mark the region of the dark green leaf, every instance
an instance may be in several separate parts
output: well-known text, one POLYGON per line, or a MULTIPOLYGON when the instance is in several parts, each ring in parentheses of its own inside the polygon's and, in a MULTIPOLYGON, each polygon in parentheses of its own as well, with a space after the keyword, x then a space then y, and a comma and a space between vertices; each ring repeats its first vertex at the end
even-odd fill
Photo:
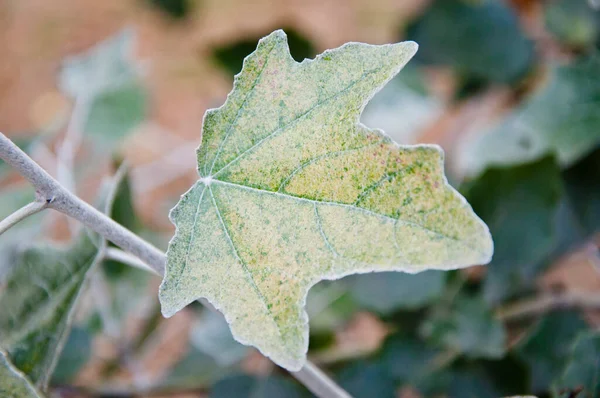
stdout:
POLYGON ((583 398, 596 398, 600 397, 600 334, 596 333, 584 333, 578 337, 571 350, 570 356, 563 374, 556 384, 558 390, 569 389, 574 389, 578 387, 583 387, 583 390, 579 396, 583 398))
POLYGON ((72 328, 64 347, 52 376, 52 384, 65 384, 70 382, 91 357, 92 343, 92 339, 87 330, 80 327, 72 328))
POLYGON ((310 396, 306 390, 293 381, 278 376, 262 377, 257 377, 246 375, 231 376, 221 380, 215 384, 210 394, 210 398, 229 398, 233 397, 246 398, 278 398, 282 397, 291 398, 300 398, 310 396))
POLYGON ((452 304, 450 310, 441 307, 433 313, 431 317, 424 322, 421 328, 422 335, 431 341, 452 350, 459 351, 472 358, 500 358, 505 352, 506 335, 502 323, 494 317, 492 310, 488 307, 484 300, 477 297, 458 297, 452 304))
POLYGON ((175 19, 181 19, 185 17, 189 12, 191 8, 191 4, 190 0, 147 0, 148 3, 165 13, 167 15, 175 19))
POLYGON ((540 269, 540 262, 552 251, 555 240, 554 221, 561 196, 561 187, 560 174, 557 166, 552 158, 545 158, 534 163, 511 168, 491 168, 465 188, 465 194, 477 214, 488 224, 494 240, 495 252, 492 261, 488 267, 485 282, 485 295, 488 300, 497 301, 513 294, 528 286, 540 269))
POLYGON ((204 387, 227 375, 232 371, 230 367, 222 367, 216 362, 214 358, 193 346, 191 346, 185 356, 171 368, 167 376, 161 383, 161 387, 183 389, 190 389, 204 387))
POLYGON ((352 397, 359 398, 369 398, 373 397, 384 398, 394 398, 396 387, 392 377, 381 364, 358 361, 342 369, 338 376, 338 381, 341 387, 345 389, 352 397))
POLYGON ((586 324, 578 314, 570 312, 561 312, 548 315, 538 324, 533 332, 519 344, 516 351, 524 361, 528 363, 532 371, 531 390, 537 393, 547 391, 552 382, 559 377, 569 354, 569 349, 578 333, 586 328, 586 324))
POLYGON ((417 386, 419 379, 427 374, 433 365, 433 359, 442 352, 441 350, 427 346, 423 341, 400 334, 396 334, 387 339, 382 349, 381 358, 381 363, 394 378, 402 382, 417 386))
POLYGON ((563 172, 563 176, 566 192, 573 211, 579 226, 582 239, 584 239, 600 230, 600 184, 597 183, 600 181, 600 148, 596 150, 584 158, 579 162, 563 172))
POLYGON ((517 17, 511 8, 502 1, 488 0, 473 2, 457 0, 437 0, 409 30, 408 38, 417 42, 421 47, 415 58, 429 64, 448 65, 465 75, 475 78, 496 82, 511 82, 524 76, 531 67, 534 59, 532 42, 527 39, 521 31, 517 17))
MULTIPOLYGON (((258 35, 253 38, 247 38, 229 45, 218 48, 214 50, 214 57, 221 66, 226 69, 229 74, 234 75, 241 71, 244 58, 254 51, 257 47, 258 40, 270 32, 265 32, 265 34, 258 35)), ((297 31, 291 28, 285 28, 284 31, 286 32, 291 55, 296 60, 300 62, 306 58, 311 58, 316 55, 316 51, 310 41, 297 31)))
POLYGON ((86 274, 98 259, 98 250, 87 235, 83 234, 73 246, 67 249, 59 250, 49 246, 41 246, 29 249, 23 253, 8 280, 5 288, 0 296, 0 348, 8 353, 11 362, 24 373, 41 389, 45 389, 54 366, 70 327, 70 320, 78 298, 86 280, 86 274))
POLYGON ((391 272, 375 273, 349 276, 345 280, 350 284, 351 292, 356 302, 366 308, 384 314, 388 314, 400 309, 415 309, 420 308, 436 300, 441 294, 445 286, 446 275, 445 271, 427 271, 415 274, 411 274, 391 272))
POLYGON ((472 369, 468 371, 459 372, 453 372, 450 380, 450 384, 448 392, 448 396, 454 398, 497 398, 502 395, 495 386, 494 384, 484 372, 476 369, 472 369))

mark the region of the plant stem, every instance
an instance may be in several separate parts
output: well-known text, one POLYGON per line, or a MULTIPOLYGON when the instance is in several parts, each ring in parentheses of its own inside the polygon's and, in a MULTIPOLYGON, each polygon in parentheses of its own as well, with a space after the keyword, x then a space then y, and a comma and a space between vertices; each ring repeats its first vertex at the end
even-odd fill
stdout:
POLYGON ((300 370, 296 372, 290 372, 293 376, 303 384, 313 393, 318 397, 329 398, 351 398, 351 396, 326 375, 323 371, 309 361, 307 361, 305 366, 300 370))
POLYGON ((159 274, 156 270, 145 263, 135 256, 124 251, 113 247, 109 247, 106 251, 105 256, 106 259, 117 261, 129 266, 141 269, 155 274, 159 276, 163 274, 159 274))
POLYGON ((163 275, 167 256, 161 251, 80 199, 61 185, 11 141, 0 132, 0 156, 3 160, 14 168, 33 185, 36 190, 38 197, 46 202, 47 206, 75 219, 123 249, 135 255, 149 265, 158 273, 163 275))
POLYGON ((6 231, 19 222, 30 216, 39 212, 48 206, 47 205, 46 202, 40 201, 34 201, 24 206, 8 216, 0 222, 0 235, 6 231))
POLYGON ((600 309, 600 295, 583 292, 571 292, 573 293, 550 294, 509 304, 498 309, 496 314, 499 319, 505 322, 509 322, 545 313, 554 310, 571 308, 592 309, 600 309))
MULTIPOLYGON (((67 190, 10 140, 4 134, 0 133, 0 158, 10 165, 33 185, 40 201, 45 206, 58 211, 79 221, 89 228, 128 252, 134 255, 145 263, 158 275, 164 275, 166 260, 165 253, 97 210, 67 190)), ((299 372, 289 372, 318 397, 325 398, 349 398, 351 397, 323 372, 308 360, 306 364, 299 372)))

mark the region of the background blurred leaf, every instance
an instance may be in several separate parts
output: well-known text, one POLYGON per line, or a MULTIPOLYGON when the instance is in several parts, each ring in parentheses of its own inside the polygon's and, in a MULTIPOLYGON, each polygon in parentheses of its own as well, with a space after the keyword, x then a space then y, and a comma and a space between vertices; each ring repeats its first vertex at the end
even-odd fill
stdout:
POLYGON ((466 77, 494 82, 509 83, 523 77, 534 63, 533 43, 524 36, 520 28, 518 18, 514 12, 505 2, 493 0, 474 1, 450 0, 438 0, 433 3, 420 18, 408 29, 408 39, 418 42, 421 48, 414 59, 429 64, 450 66, 466 77))
POLYGON ((195 347, 213 358, 219 366, 229 366, 239 361, 247 355, 249 348, 241 344, 234 340, 229 329, 229 326, 221 313, 205 310, 199 316, 192 327, 190 338, 192 343, 195 347))
POLYGON ((353 275, 344 279, 349 285, 351 293, 356 303, 365 308, 383 314, 389 314, 399 309, 417 309, 433 302, 440 297, 444 289, 446 278, 446 271, 426 271, 415 274, 388 272, 353 275))
POLYGON ((586 329, 586 325, 580 315, 572 312, 558 312, 544 317, 530 334, 519 345, 516 350, 517 354, 530 366, 532 373, 530 392, 544 392, 561 374, 569 355, 572 344, 579 332, 586 329))
POLYGON ((233 367, 223 367, 218 364, 213 357, 191 345, 185 356, 172 367, 163 381, 159 385, 164 388, 185 389, 189 389, 205 387, 219 379, 226 377, 233 371, 233 367))
POLYGON ((182 19, 186 17, 190 11, 192 6, 190 0, 145 0, 150 4, 163 12, 167 15, 175 19, 182 19))
POLYGON ((64 346, 61 354, 52 375, 52 384, 65 384, 70 382, 87 362, 91 358, 92 342, 92 338, 86 329, 79 327, 73 327, 64 346))
POLYGON ((367 105, 361 116, 361 122, 369 127, 381 129, 396 142, 402 144, 415 144, 420 133, 443 114, 444 108, 442 102, 427 94, 423 74, 417 67, 408 65, 399 75, 391 80, 367 105))
POLYGON ((4 352, 0 351, 0 396, 8 398, 42 398, 42 394, 40 394, 24 374, 12 365, 4 352))
POLYGON ((82 234, 70 248, 61 250, 48 246, 40 246, 29 249, 23 253, 8 280, 6 287, 0 294, 0 348, 7 352, 13 364, 27 375, 42 391, 46 388, 57 357, 70 330, 70 320, 88 272, 98 260, 98 250, 86 234, 82 234))
POLYGON ((600 141, 600 81, 597 76, 600 65, 600 55, 596 52, 578 59, 570 65, 552 68, 545 85, 519 108, 514 111, 493 128, 476 136, 464 144, 459 159, 464 172, 469 175, 475 175, 492 166, 499 165, 506 166, 526 163, 540 158, 548 154, 556 154, 560 166, 569 166, 593 150, 600 141))
POLYGON ((600 394, 600 334, 588 332, 579 336, 576 341, 571 350, 571 354, 563 374, 561 378, 555 384, 558 390, 565 389, 574 389, 581 386, 583 389, 581 396, 588 398, 597 398, 600 394))
POLYGON ((544 11, 545 20, 547 29, 560 41, 570 46, 577 47, 592 47, 597 42, 600 31, 600 13, 596 10, 592 8, 588 0, 555 0, 553 1, 548 1, 544 11))
POLYGON ((441 352, 440 348, 435 348, 428 346, 422 341, 413 337, 409 337, 402 333, 397 333, 386 340, 381 351, 381 363, 396 380, 404 384, 409 384, 419 388, 419 379, 427 375, 434 367, 434 360, 441 352))
POLYGON ((562 173, 567 196, 579 228, 579 234, 582 240, 587 238, 600 230, 600 183, 600 148, 597 149, 571 167, 567 169, 562 173))
POLYGON ((77 101, 83 102, 85 107, 90 107, 84 115, 86 117, 85 130, 104 142, 112 143, 119 140, 136 125, 144 119, 146 106, 145 91, 140 81, 138 68, 133 57, 134 33, 128 29, 98 44, 85 52, 68 58, 64 61, 59 78, 59 87, 77 101))
POLYGON ((493 313, 484 300, 478 297, 458 297, 452 304, 451 309, 441 308, 434 311, 421 327, 420 332, 428 340, 454 351, 459 351, 472 358, 499 358, 505 353, 506 336, 503 324, 494 317, 493 313))
POLYGON ((210 398, 229 398, 233 397, 248 398, 278 398, 282 397, 291 398, 311 397, 310 393, 293 381, 275 375, 267 377, 258 377, 246 375, 233 375, 225 378, 216 383, 213 387, 210 394, 210 398))
MULTIPOLYGON (((256 48, 259 40, 270 33, 272 28, 262 34, 257 35, 253 38, 249 38, 221 47, 216 48, 213 53, 214 57, 219 64, 227 71, 230 76, 237 74, 242 70, 243 61, 245 57, 252 53, 256 48)), ((287 34, 290 53, 295 60, 300 62, 307 58, 312 58, 317 54, 311 42, 294 28, 289 27, 283 29, 287 34)))
POLYGON ((131 82, 131 83, 109 90, 99 93, 92 102, 88 120, 85 128, 85 132, 100 138, 106 141, 113 142, 117 141, 139 124, 146 118, 146 92, 142 85, 137 82, 131 82))
POLYGON ((396 386, 393 379, 381 364, 362 361, 356 361, 340 371, 337 378, 338 383, 352 396, 358 398, 368 398, 372 397, 385 398, 395 398, 395 394, 396 386))
POLYGON ((471 369, 468 371, 460 371, 452 372, 449 385, 448 394, 449 397, 465 397, 488 398, 499 398, 502 394, 484 372, 476 369, 471 369))
POLYGON ((495 251, 492 261, 487 268, 485 280, 485 295, 486 299, 496 302, 526 288, 540 270, 540 262, 552 251, 555 240, 554 221, 561 197, 561 184, 559 170, 552 158, 545 158, 533 163, 511 168, 497 168, 489 169, 477 179, 466 185, 464 191, 475 212, 488 224, 494 240, 495 251))

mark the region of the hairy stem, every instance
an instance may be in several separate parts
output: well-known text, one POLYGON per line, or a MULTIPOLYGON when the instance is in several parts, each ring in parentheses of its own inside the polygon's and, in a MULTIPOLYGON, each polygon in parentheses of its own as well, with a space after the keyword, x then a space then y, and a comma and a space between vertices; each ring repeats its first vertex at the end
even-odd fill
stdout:
POLYGON ((35 214, 47 207, 46 202, 40 201, 34 201, 24 206, 8 216, 0 222, 0 235, 6 231, 19 222, 34 214, 35 214))
POLYGON ((62 186, 42 168, 30 158, 8 138, 0 133, 0 158, 13 167, 35 187, 38 197, 47 202, 47 206, 79 221, 86 226, 104 237, 118 246, 140 258, 157 272, 162 275, 164 271, 166 260, 165 254, 154 246, 139 237, 80 199, 62 186))
POLYGON ((135 256, 122 250, 113 247, 109 247, 106 251, 105 256, 106 259, 117 261, 129 266, 141 269, 155 274, 159 276, 163 274, 159 274, 156 270, 145 263, 135 256))
MULTIPOLYGON (((134 255, 159 275, 164 275, 166 260, 165 253, 116 222, 109 217, 88 204, 67 190, 10 140, 4 134, 0 133, 0 158, 10 165, 33 185, 42 204, 79 221, 89 228, 128 252, 134 255)), ((306 364, 299 372, 289 372, 316 395, 323 398, 349 398, 350 396, 322 371, 308 360, 306 364)), ((113 251, 112 255, 118 254, 113 251)))
POLYGON ((296 372, 290 372, 293 376, 308 388, 314 394, 319 397, 351 398, 351 396, 326 375, 323 371, 309 361, 307 361, 306 365, 300 370, 296 372))

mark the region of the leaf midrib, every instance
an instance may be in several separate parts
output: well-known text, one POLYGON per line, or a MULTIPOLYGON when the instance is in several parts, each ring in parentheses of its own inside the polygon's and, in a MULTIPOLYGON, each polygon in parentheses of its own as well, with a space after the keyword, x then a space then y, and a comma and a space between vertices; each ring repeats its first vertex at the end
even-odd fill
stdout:
MULTIPOLYGON (((261 194, 273 195, 302 202, 305 202, 317 205, 336 206, 348 208, 352 210, 359 211, 369 215, 379 217, 387 221, 394 223, 402 223, 406 225, 418 228, 433 234, 441 238, 451 240, 456 242, 477 253, 482 254, 481 251, 469 245, 469 244, 462 240, 431 229, 415 222, 402 219, 400 217, 396 218, 386 215, 361 207, 351 204, 333 201, 324 201, 316 199, 311 199, 267 190, 230 182, 214 179, 209 184, 217 184, 252 191, 261 194)), ((215 202, 215 207, 217 206, 215 202)))

